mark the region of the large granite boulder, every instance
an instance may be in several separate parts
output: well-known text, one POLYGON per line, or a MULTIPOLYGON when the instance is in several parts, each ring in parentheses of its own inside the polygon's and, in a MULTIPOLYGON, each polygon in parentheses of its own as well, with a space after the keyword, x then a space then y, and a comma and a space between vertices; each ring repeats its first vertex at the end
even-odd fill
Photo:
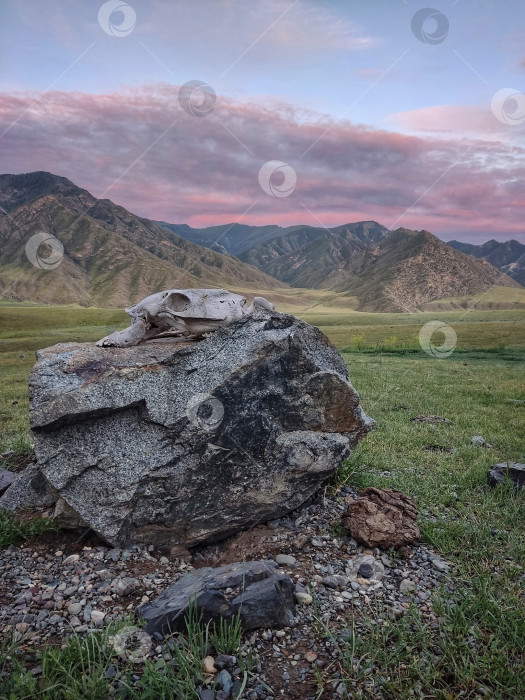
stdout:
POLYGON ((361 408, 342 357, 321 331, 294 317, 260 309, 254 314, 200 341, 160 338, 129 348, 99 347, 93 343, 64 343, 39 351, 30 380, 30 418, 38 467, 70 518, 76 512, 79 525, 90 527, 113 546, 137 543, 192 545, 215 541, 255 524, 280 517, 300 505, 335 471, 373 424, 361 408))

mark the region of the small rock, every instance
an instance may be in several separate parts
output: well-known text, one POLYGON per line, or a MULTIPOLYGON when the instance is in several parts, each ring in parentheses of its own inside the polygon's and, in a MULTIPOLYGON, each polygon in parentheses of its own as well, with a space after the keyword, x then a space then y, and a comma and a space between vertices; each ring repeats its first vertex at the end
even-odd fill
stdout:
POLYGON ((400 587, 399 589, 402 594, 405 594, 412 591, 416 589, 416 584, 412 581, 408 579, 403 579, 401 582, 400 587))
POLYGON ((117 668, 114 664, 110 664, 104 674, 104 677, 108 679, 112 679, 116 677, 118 672, 117 668))
POLYGON ((81 611, 83 606, 79 603, 70 603, 67 608, 69 613, 72 615, 78 615, 81 611))
POLYGON ((62 563, 63 566, 68 566, 68 565, 76 562, 79 560, 80 556, 79 554, 73 554, 65 558, 62 563))
POLYGON ((290 555, 282 554, 278 554, 275 558, 276 563, 280 565, 292 565, 296 563, 296 559, 294 556, 290 555))
POLYGON ((326 577, 322 579, 321 583, 326 587, 333 589, 337 589, 340 585, 337 577, 333 575, 326 577))
POLYGON ((488 481, 490 486, 496 486, 504 481, 507 475, 519 490, 525 488, 525 464, 510 462, 503 462, 492 466, 488 472, 488 481))
POLYGON ((199 699, 202 700, 215 700, 216 697, 215 692, 209 689, 201 689, 199 693, 199 699))
POLYGON ((185 630, 188 607, 191 601, 195 599, 198 613, 202 613, 206 621, 217 622, 224 617, 229 618, 239 613, 243 629, 247 631, 258 628, 281 628, 293 624, 294 601, 293 597, 294 583, 289 577, 279 571, 275 561, 253 561, 237 562, 218 567, 203 567, 186 574, 169 587, 153 602, 142 604, 137 611, 138 616, 147 622, 146 631, 150 634, 157 632, 164 634, 185 630), (238 587, 243 587, 240 593, 230 597, 227 591, 238 587))
POLYGON ((215 659, 214 665, 216 669, 220 671, 229 666, 235 664, 235 657, 229 655, 221 654, 215 659))
POLYGON ((105 613, 101 611, 97 610, 92 610, 90 615, 91 621, 92 622, 94 623, 96 627, 98 627, 102 626, 103 621, 105 617, 105 613))
POLYGON ((214 674, 217 673, 217 669, 215 667, 215 661, 213 657, 211 656, 206 656, 203 662, 203 667, 205 672, 210 674, 214 674))
POLYGON ((370 579, 372 576, 374 572, 373 566, 371 564, 367 563, 362 563, 359 568, 357 574, 359 576, 366 579, 370 579))
POLYGON ((472 436, 471 441, 472 445, 481 447, 485 445, 485 441, 483 437, 481 436, 472 436))
POLYGON ((16 478, 15 474, 5 469, 0 468, 0 494, 4 492, 15 480, 16 478))
POLYGON ((300 605, 308 605, 312 603, 313 599, 311 595, 305 592, 300 591, 296 591, 295 593, 295 597, 297 601, 300 605))
POLYGON ((444 573, 448 572, 449 568, 448 564, 441 559, 435 556, 431 558, 431 562, 434 567, 439 571, 444 573))
POLYGON ((313 651, 310 651, 306 653, 304 658, 307 662, 312 663, 316 661, 318 657, 317 653, 313 651))
POLYGON ((416 522, 417 510, 413 501, 397 489, 377 489, 373 487, 365 488, 357 500, 347 497, 348 508, 342 520, 343 525, 349 530, 351 536, 365 546, 386 548, 393 547, 400 547, 419 538, 420 532, 416 522))
POLYGON ((221 685, 224 692, 229 694, 233 684, 232 678, 230 674, 227 670, 224 669, 220 671, 217 677, 217 682, 221 685))

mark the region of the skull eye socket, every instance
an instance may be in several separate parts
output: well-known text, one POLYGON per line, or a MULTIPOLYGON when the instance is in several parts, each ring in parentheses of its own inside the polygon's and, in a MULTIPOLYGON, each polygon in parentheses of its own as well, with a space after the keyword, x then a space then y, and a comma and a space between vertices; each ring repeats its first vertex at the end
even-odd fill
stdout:
POLYGON ((168 309, 175 313, 185 311, 188 307, 190 303, 190 298, 187 296, 179 292, 174 292, 167 295, 166 300, 166 305, 168 309))

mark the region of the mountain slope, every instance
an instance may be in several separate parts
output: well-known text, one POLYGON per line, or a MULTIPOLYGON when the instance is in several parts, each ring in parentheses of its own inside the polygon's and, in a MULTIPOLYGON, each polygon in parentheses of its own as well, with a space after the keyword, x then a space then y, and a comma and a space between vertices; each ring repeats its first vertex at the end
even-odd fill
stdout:
POLYGON ((357 257, 365 250, 367 245, 381 240, 389 234, 389 230, 374 221, 343 225, 335 229, 304 227, 255 247, 240 255, 240 259, 293 286, 316 288, 331 288, 341 268, 350 260, 357 257))
POLYGON ((413 311, 425 303, 436 299, 460 296, 486 291, 493 286, 519 287, 517 283, 485 261, 480 261, 453 249, 427 231, 413 231, 406 229, 397 229, 377 245, 368 247, 359 259, 353 261, 341 272, 333 288, 338 291, 346 291, 359 296, 361 310, 384 311, 388 310, 413 311))
POLYGON ((238 260, 169 234, 155 222, 136 216, 107 199, 99 200, 66 179, 47 173, 40 172, 21 175, 0 175, 0 294, 4 297, 58 303, 96 304, 102 306, 126 306, 153 292, 166 288, 205 287, 240 287, 269 289, 287 286, 238 260), (30 237, 41 230, 58 238, 64 246, 64 257, 56 269, 42 270, 30 264, 25 254, 25 246, 30 237))
POLYGON ((260 245, 269 240, 289 234, 300 228, 315 228, 301 225, 296 225, 283 228, 277 225, 256 226, 234 223, 196 229, 184 224, 171 224, 160 221, 157 223, 170 232, 202 246, 207 247, 220 252, 238 256, 256 245, 260 245))
POLYGON ((514 279, 521 284, 525 286, 525 245, 515 240, 511 240, 504 242, 500 242, 491 240, 481 245, 476 245, 455 241, 449 241, 447 244, 455 249, 478 258, 484 259, 514 279))
POLYGON ((361 311, 409 311, 435 299, 473 294, 490 289, 493 285, 518 286, 516 282, 483 260, 478 260, 453 249, 429 232, 401 229, 391 232, 374 222, 361 222, 336 229, 301 230, 269 241, 242 254, 241 259, 294 286, 328 289, 358 297, 361 311))

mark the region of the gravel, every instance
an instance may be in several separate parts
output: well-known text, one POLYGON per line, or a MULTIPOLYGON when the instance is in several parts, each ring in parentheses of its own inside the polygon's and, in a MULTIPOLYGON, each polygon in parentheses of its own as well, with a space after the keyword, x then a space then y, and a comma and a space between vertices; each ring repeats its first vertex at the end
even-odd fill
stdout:
MULTIPOLYGON (((242 697, 251 700, 270 697, 269 687, 275 696, 314 698, 316 694, 315 674, 324 669, 326 685, 334 698, 340 698, 343 686, 337 675, 337 649, 328 635, 320 633, 320 624, 330 629, 331 634, 344 639, 353 615, 357 631, 362 617, 400 619, 412 604, 418 606, 424 619, 430 624, 438 623, 432 607, 432 595, 441 584, 452 591, 448 573, 451 566, 429 548, 418 544, 404 548, 393 557, 385 551, 365 548, 341 533, 340 518, 346 508, 345 497, 358 495, 349 486, 334 496, 313 498, 288 517, 255 528, 222 543, 198 548, 191 556, 174 557, 165 551, 154 551, 151 547, 133 546, 122 550, 109 548, 95 538, 84 546, 69 533, 58 533, 51 545, 43 539, 19 547, 12 545, 0 553, 0 634, 12 631, 24 635, 25 645, 36 647, 58 639, 64 642, 72 632, 83 635, 129 616, 140 603, 155 599, 170 584, 192 569, 202 566, 217 566, 244 558, 274 558, 295 583, 296 626, 280 630, 257 630, 244 636, 239 655, 253 657, 253 668, 242 697)), ((230 698, 244 679, 236 657, 222 654, 206 660, 217 681, 212 696, 205 687, 200 692, 201 698, 230 698)), ((162 658, 168 651, 167 640, 152 640, 149 658, 162 658)))

